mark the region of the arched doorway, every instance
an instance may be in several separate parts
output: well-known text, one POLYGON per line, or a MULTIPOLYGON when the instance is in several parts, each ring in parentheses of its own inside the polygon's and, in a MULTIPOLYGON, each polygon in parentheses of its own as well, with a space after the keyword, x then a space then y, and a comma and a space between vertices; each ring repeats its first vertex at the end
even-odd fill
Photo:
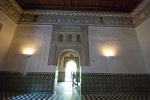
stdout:
POLYGON ((73 72, 77 72, 77 63, 73 60, 69 59, 71 60, 67 61, 65 69, 65 82, 70 81, 72 81, 72 74, 73 72))
POLYGON ((78 94, 79 96, 80 92, 77 92, 80 91, 81 87, 80 82, 81 76, 80 78, 81 74, 80 76, 81 71, 80 64, 80 57, 78 53, 75 50, 69 49, 62 51, 59 55, 57 64, 55 80, 55 89, 54 89, 58 94, 61 93, 59 94, 63 93, 61 94, 67 93, 65 92, 69 93, 78 94), (77 88, 73 88, 72 85, 72 72, 74 72, 79 75, 78 84, 78 86, 76 85, 73 87, 78 87, 78 89, 79 90, 76 90, 77 88), (71 92, 67 92, 68 91, 69 91, 71 92), (60 90, 61 88, 61 92, 60 90))

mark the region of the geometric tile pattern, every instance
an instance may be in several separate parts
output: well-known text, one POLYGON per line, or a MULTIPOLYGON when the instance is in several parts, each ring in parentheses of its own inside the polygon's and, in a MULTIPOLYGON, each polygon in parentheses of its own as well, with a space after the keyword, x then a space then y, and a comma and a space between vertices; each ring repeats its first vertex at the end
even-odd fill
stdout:
POLYGON ((12 93, 0 93, 0 100, 48 100, 52 96, 49 94, 26 94, 12 93))
POLYGON ((148 94, 147 95, 141 94, 133 94, 123 93, 113 94, 114 93, 110 94, 112 93, 108 94, 86 94, 81 96, 81 98, 74 95, 64 95, 66 94, 60 95, 44 94, 27 94, 11 93, 0 93, 0 100, 150 100, 150 98, 148 94))
POLYGON ((81 88, 82 94, 86 94, 89 93, 89 94, 94 93, 98 93, 115 92, 142 92, 140 93, 145 92, 150 92, 150 75, 146 74, 108 74, 92 73, 82 73, 82 81, 81 88))
MULTIPOLYGON (((80 97, 80 96, 73 94, 60 94, 62 95, 58 94, 60 95, 54 95, 50 97, 50 100, 82 100, 80 97)), ((49 99, 48 98, 48 100, 49 100, 49 99)))
POLYGON ((26 94, 12 93, 0 93, 0 100, 81 100, 81 98, 75 95, 67 94, 69 95, 64 94, 60 95, 44 94, 26 94))
POLYGON ((82 97, 82 100, 150 100, 150 97, 149 99, 148 95, 134 94, 115 94, 111 93, 113 94, 103 94, 89 95, 82 95, 81 99, 82 97))
POLYGON ((53 73, 47 73, 35 72, 33 73, 29 72, 25 74, 21 72, 0 72, 0 91, 11 91, 28 92, 48 92, 52 93, 54 89, 54 82, 55 74, 53 73))

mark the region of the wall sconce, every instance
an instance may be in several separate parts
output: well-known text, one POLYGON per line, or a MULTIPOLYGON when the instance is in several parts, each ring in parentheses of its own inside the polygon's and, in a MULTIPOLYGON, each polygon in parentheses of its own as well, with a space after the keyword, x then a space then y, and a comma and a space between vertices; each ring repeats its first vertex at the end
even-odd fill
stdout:
POLYGON ((106 50, 104 54, 105 54, 105 56, 109 59, 113 59, 114 55, 113 51, 109 50, 106 50))
POLYGON ((113 59, 113 56, 108 56, 107 55, 108 59, 113 59))
POLYGON ((33 55, 26 54, 27 59, 28 58, 32 56, 33 55))
POLYGON ((31 57, 33 53, 33 49, 29 48, 25 49, 24 48, 23 54, 25 54, 27 58, 31 57))

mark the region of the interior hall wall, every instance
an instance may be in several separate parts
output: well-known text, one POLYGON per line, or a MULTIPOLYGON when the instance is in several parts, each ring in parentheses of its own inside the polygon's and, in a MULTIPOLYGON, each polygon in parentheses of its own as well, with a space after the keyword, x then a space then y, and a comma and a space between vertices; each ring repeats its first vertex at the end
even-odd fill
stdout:
POLYGON ((17 26, 15 22, 13 21, 6 15, 1 11, 0 12, 0 22, 1 26, 0 33, 0 69, 1 71, 5 60, 5 58, 6 56, 12 40, 16 27, 17 26))
POLYGON ((141 50, 137 37, 136 33, 135 28, 121 27, 105 27, 89 26, 88 29, 89 39, 89 43, 90 61, 91 62, 90 66, 83 66, 82 68, 82 72, 85 73, 147 73, 147 71, 144 62, 141 50), (107 51, 112 52, 113 56, 113 58, 109 59, 109 58, 105 56, 104 52, 106 52, 107 51))
POLYGON ((141 48, 143 55, 143 56, 147 70, 148 70, 148 73, 150 73, 150 18, 146 20, 145 21, 135 28, 137 33, 138 38, 141 48))
MULTIPOLYGON (((106 27, 90 26, 88 27, 89 47, 90 59, 91 65, 89 66, 82 66, 82 72, 85 73, 147 73, 146 67, 143 58, 140 46, 138 41, 136 32, 134 28, 120 27, 106 27), (114 54, 113 59, 108 59, 103 53, 106 49, 111 50, 112 50, 114 54)), ((55 72, 55 70, 56 66, 54 66, 48 65, 48 61, 50 45, 52 29, 52 25, 40 25, 18 24, 14 37, 5 62, 5 65, 2 70, 5 71, 19 71, 24 72, 22 71, 31 72, 55 72), (32 56, 28 57, 27 56, 23 54, 23 50, 27 48, 31 48, 35 50, 32 56)))
POLYGON ((4 66, 2 70, 4 71, 8 71, 25 72, 55 72, 55 66, 48 65, 48 61, 50 46, 51 37, 52 29, 52 25, 38 25, 22 24, 18 24, 16 29, 15 34, 10 47, 6 60, 4 66), (26 57, 28 56, 24 54, 24 51, 29 48, 33 50, 33 54, 29 57, 26 57))

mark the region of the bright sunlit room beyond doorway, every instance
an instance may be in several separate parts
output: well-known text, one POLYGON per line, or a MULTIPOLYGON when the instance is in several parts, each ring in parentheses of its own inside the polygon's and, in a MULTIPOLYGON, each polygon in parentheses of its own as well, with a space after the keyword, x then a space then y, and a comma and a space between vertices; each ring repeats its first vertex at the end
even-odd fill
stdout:
POLYGON ((71 60, 70 60, 66 63, 65 76, 65 82, 70 81, 72 81, 72 72, 76 72, 77 70, 77 65, 75 61, 71 60))

